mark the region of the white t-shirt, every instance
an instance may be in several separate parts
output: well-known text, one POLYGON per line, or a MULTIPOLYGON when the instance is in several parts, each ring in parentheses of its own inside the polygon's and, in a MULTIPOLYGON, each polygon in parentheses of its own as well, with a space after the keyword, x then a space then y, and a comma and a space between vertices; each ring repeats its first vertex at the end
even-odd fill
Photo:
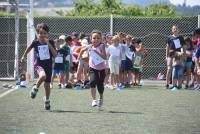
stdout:
POLYGON ((120 57, 121 53, 121 49, 120 46, 114 47, 116 46, 110 45, 107 50, 107 53, 110 55, 109 60, 110 62, 121 63, 121 58, 120 57))

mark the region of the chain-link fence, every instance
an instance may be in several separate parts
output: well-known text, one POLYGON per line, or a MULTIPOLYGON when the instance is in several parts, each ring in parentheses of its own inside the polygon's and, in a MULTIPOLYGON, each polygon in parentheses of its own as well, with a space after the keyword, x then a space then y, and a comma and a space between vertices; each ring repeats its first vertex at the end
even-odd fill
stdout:
MULTIPOLYGON (((171 35, 171 27, 175 24, 179 26, 182 35, 189 35, 194 29, 198 27, 198 16, 193 17, 186 17, 164 18, 143 18, 121 17, 113 17, 112 22, 110 17, 80 17, 46 18, 34 18, 35 25, 39 23, 43 22, 48 24, 50 28, 50 38, 53 39, 57 38, 60 34, 69 34, 75 31, 78 32, 90 33, 94 29, 98 29, 105 33, 110 31, 117 32, 123 32, 127 34, 133 35, 135 37, 141 38, 144 43, 144 45, 148 52, 148 55, 145 59, 144 70, 143 77, 148 79, 151 78, 155 78, 159 72, 166 73, 165 53, 165 49, 167 36, 171 35)), ((14 37, 15 33, 14 22, 14 17, 1 17, 0 20, 0 78, 10 77, 14 77, 14 43, 15 45, 14 37)), ((27 20, 24 18, 20 18, 19 35, 19 57, 21 57, 26 47, 27 37, 27 20)))

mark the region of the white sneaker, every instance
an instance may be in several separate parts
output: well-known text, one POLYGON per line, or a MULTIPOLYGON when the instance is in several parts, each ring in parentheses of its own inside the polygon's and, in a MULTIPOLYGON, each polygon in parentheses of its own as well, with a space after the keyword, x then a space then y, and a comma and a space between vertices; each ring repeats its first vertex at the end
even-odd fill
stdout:
POLYGON ((64 89, 65 89, 65 85, 63 84, 61 84, 61 88, 64 89))
POLYGON ((97 102, 98 101, 94 100, 92 102, 92 107, 93 107, 97 106, 97 102))
POLYGON ((178 91, 178 88, 176 87, 174 87, 170 90, 173 91, 178 91))

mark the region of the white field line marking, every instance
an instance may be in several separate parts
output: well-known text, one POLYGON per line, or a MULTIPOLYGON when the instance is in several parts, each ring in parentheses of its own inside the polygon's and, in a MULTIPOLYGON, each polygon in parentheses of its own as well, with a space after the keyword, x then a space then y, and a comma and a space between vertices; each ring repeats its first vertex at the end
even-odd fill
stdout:
POLYGON ((1 94, 0 93, 0 98, 1 98, 16 90, 18 90, 14 88, 12 89, 11 89, 1 94))

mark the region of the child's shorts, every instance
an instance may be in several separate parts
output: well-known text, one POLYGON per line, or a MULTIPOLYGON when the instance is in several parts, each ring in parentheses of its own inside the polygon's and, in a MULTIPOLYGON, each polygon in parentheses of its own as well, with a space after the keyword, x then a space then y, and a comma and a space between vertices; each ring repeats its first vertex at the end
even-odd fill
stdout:
POLYGON ((64 75, 64 70, 58 70, 54 69, 52 73, 55 75, 57 74, 64 75))
POLYGON ((127 71, 132 70, 132 61, 128 58, 126 56, 126 60, 122 60, 121 67, 122 71, 127 71))
POLYGON ((110 74, 114 74, 119 75, 119 67, 120 65, 111 61, 109 61, 110 74))
POLYGON ((140 73, 140 68, 135 68, 133 67, 132 71, 134 72, 132 73, 138 73, 136 74, 140 73))
POLYGON ((182 80, 183 78, 184 65, 178 65, 174 67, 173 66, 172 76, 174 80, 182 80))
POLYGON ((185 62, 185 69, 190 69, 191 71, 192 67, 192 61, 188 62, 185 62))

